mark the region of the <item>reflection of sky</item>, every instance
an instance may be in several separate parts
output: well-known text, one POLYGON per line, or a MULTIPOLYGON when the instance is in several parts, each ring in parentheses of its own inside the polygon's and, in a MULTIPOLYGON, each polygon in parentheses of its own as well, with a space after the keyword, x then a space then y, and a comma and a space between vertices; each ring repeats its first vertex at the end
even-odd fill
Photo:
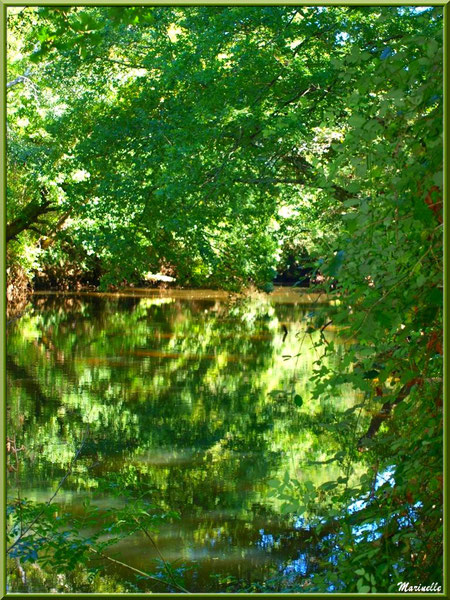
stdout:
MULTIPOLYGON (((372 522, 352 526, 352 533, 354 537, 354 541, 358 543, 364 540, 370 542, 379 539, 382 535, 382 531, 386 524, 386 520, 382 518, 377 518, 372 522)), ((395 465, 390 465, 381 472, 376 474, 374 486, 374 491, 382 487, 387 485, 391 487, 395 486, 395 465)), ((420 501, 410 508, 408 516, 396 516, 397 521, 400 528, 410 527, 413 520, 417 517, 417 510, 421 505, 420 501)), ((354 499, 347 508, 347 513, 351 514, 359 512, 368 506, 370 497, 369 493, 361 497, 354 499)), ((298 530, 301 529, 306 530, 311 529, 311 525, 306 522, 305 518, 301 516, 297 516, 294 520, 293 527, 298 530)), ((293 572, 301 572, 301 566, 294 566, 300 561, 299 565, 301 565, 301 557, 296 561, 294 561, 283 571, 285 574, 293 572)), ((337 560, 337 556, 331 553, 327 560, 332 564, 336 564, 337 560)), ((333 534, 328 535, 322 541, 328 540, 331 541, 333 534)), ((319 521, 323 522, 323 518, 319 521)))
POLYGON ((266 550, 270 549, 274 546, 275 542, 274 538, 272 534, 266 534, 264 533, 264 529, 260 529, 259 531, 261 538, 257 543, 256 541, 256 545, 266 550))
POLYGON ((308 555, 305 553, 299 553, 298 558, 288 563, 288 565, 281 567, 281 571, 283 575, 300 575, 305 576, 308 572, 308 555))
POLYGON ((350 514, 358 511, 366 507, 367 505, 367 501, 365 500, 361 500, 361 499, 355 501, 348 506, 347 510, 350 514))
POLYGON ((294 519, 293 527, 297 530, 301 529, 308 530, 310 529, 310 525, 306 523, 306 520, 301 516, 295 516, 294 519))
MULTIPOLYGON (((389 466, 382 472, 377 474, 374 489, 376 490, 383 485, 387 483, 392 487, 395 485, 395 481, 394 477, 395 471, 395 466, 389 466)), ((360 510, 366 507, 368 503, 369 494, 367 494, 363 497, 353 501, 347 508, 347 512, 351 514, 360 510)))
POLYGON ((327 522, 327 518, 323 517, 316 517, 314 521, 314 525, 312 525, 306 521, 304 517, 300 516, 294 516, 293 528, 297 530, 309 530, 314 527, 319 523, 322 524, 327 522))
MULTIPOLYGON (((361 525, 356 525, 352 527, 352 531, 356 544, 362 540, 373 541, 383 536, 381 530, 386 524, 386 519, 378 519, 371 523, 365 523, 361 525)), ((392 487, 395 485, 395 466, 391 465, 382 472, 377 474, 374 488, 376 490, 387 484, 392 487)), ((400 528, 410 527, 418 516, 418 509, 422 506, 422 502, 417 502, 411 507, 409 507, 407 516, 394 515, 400 528)), ((368 493, 361 499, 355 500, 348 506, 347 510, 350 514, 360 511, 368 505, 369 495, 368 493)))
POLYGON ((389 483, 393 487, 395 483, 394 475, 395 473, 395 466, 389 466, 381 473, 377 474, 375 486, 375 490, 385 483, 389 483))
POLYGON ((369 541, 373 541, 381 537, 382 533, 378 529, 384 525, 385 521, 384 519, 380 519, 382 520, 371 523, 366 523, 362 525, 352 526, 352 533, 354 537, 354 541, 357 543, 363 540, 369 541))

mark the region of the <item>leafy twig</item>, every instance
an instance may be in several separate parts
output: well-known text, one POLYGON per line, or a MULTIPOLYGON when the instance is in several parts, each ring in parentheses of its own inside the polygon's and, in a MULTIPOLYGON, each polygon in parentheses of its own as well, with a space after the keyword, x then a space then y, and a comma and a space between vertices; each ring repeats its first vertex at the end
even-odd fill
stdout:
MULTIPOLYGON (((160 583, 168 583, 160 579, 149 574, 123 562, 117 560, 90 546, 89 545, 89 550, 94 553, 109 561, 127 568, 149 579, 156 581, 160 583)), ((180 589, 186 593, 191 593, 181 587, 177 585, 178 589, 180 589)))
POLYGON ((351 336, 344 341, 344 343, 356 336, 363 326, 369 315, 378 304, 384 300, 390 295, 393 290, 410 277, 417 267, 431 251, 431 245, 428 249, 415 264, 412 268, 405 276, 400 279, 386 291, 386 293, 379 298, 372 304, 366 312, 360 324, 357 329, 353 332, 351 336))
POLYGON ((147 538, 148 538, 157 552, 163 564, 165 569, 169 576, 173 584, 179 589, 185 593, 191 593, 177 583, 172 572, 163 556, 156 543, 145 528, 136 517, 133 517, 134 520, 147 538))
POLYGON ((54 493, 46 503, 44 507, 21 532, 17 539, 7 548, 7 554, 18 544, 44 513, 46 508, 50 505, 67 479, 72 473, 73 467, 81 452, 85 444, 86 438, 84 438, 71 463, 68 470, 59 483, 54 493))

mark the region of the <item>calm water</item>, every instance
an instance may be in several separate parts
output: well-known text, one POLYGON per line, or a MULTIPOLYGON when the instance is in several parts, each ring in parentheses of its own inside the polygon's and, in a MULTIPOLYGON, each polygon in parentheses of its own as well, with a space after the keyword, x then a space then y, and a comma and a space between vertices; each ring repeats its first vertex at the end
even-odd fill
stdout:
MULTIPOLYGON (((98 479, 117 476, 148 488, 153 503, 165 510, 177 510, 182 519, 166 522, 154 537, 165 560, 187 568, 184 585, 191 591, 216 591, 215 574, 235 576, 246 581, 260 581, 284 572, 304 576, 313 571, 321 547, 310 544, 304 520, 300 516, 301 499, 293 486, 280 490, 281 481, 324 483, 342 474, 337 463, 319 464, 339 451, 341 441, 327 431, 325 423, 356 402, 355 394, 344 388, 318 400, 311 397, 313 365, 319 356, 314 336, 305 335, 307 321, 325 298, 294 290, 279 289, 270 295, 257 295, 240 300, 221 292, 197 291, 135 291, 123 294, 36 294, 27 314, 8 327, 7 358, 8 386, 8 434, 24 445, 19 471, 9 473, 9 494, 46 502, 65 472, 82 437, 89 431, 82 455, 54 502, 79 515, 87 497, 101 508, 120 507, 123 500, 98 489, 98 479), (293 401, 297 394, 304 400, 300 408, 293 401)), ((136 534, 114 547, 114 556, 142 570, 154 570, 155 549, 144 535, 136 534)), ((153 591, 167 591, 166 586, 156 583, 153 591)), ((129 572, 120 575, 131 580, 129 572)))

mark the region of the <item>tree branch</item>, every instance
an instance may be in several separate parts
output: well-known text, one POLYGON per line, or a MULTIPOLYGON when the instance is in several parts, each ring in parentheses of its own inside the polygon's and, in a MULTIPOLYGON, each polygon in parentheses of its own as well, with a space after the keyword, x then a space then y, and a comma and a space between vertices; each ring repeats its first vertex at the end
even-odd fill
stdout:
POLYGON ((383 421, 389 417, 393 408, 408 396, 413 386, 423 382, 423 378, 414 378, 403 386, 393 402, 388 401, 384 403, 380 411, 377 415, 373 416, 366 434, 361 437, 358 441, 358 449, 362 450, 367 445, 367 441, 373 438, 380 428, 383 421))
POLYGON ((8 91, 17 85, 21 83, 24 83, 30 85, 34 90, 35 91, 36 90, 36 86, 30 78, 31 72, 28 70, 26 70, 25 74, 19 76, 12 80, 8 82, 7 81, 6 87, 7 91, 8 91))
POLYGON ((6 86, 7 90, 18 84, 27 82, 28 80, 29 79, 25 76, 19 76, 13 80, 9 82, 7 82, 6 86))
POLYGON ((144 534, 151 543, 157 552, 160 558, 163 563, 164 567, 174 586, 178 589, 185 593, 189 593, 189 591, 178 584, 174 578, 174 576, 170 568, 159 549, 156 543, 152 537, 145 528, 139 521, 136 517, 133 517, 135 521, 144 534))
POLYGON ((7 243, 15 239, 23 231, 31 229, 37 224, 39 223, 39 217, 50 212, 54 212, 60 210, 47 199, 47 190, 43 187, 40 191, 41 198, 41 202, 34 200, 25 206, 18 218, 11 223, 7 224, 6 229, 6 239, 7 243))
MULTIPOLYGON (((111 557, 96 549, 89 545, 89 550, 94 553, 109 561, 127 568, 139 574, 140 575, 152 580, 157 581, 160 583, 168 583, 163 580, 153 576, 132 566, 117 560, 111 557)), ((176 587, 186 593, 191 593, 179 586, 176 587)))

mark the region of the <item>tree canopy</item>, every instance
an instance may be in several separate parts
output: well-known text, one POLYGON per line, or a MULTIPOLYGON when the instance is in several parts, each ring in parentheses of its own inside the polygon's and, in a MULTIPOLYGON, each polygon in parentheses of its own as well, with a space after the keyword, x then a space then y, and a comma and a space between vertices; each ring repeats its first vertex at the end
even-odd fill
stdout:
POLYGON ((414 218, 419 224, 436 219, 424 201, 433 186, 441 186, 441 91, 439 87, 441 31, 440 9, 418 14, 409 9, 385 8, 238 7, 154 8, 27 8, 9 15, 10 85, 8 97, 10 178, 8 238, 16 244, 27 236, 36 247, 36 236, 52 237, 57 229, 58 244, 42 256, 45 243, 32 250, 45 261, 68 248, 89 264, 99 260, 105 283, 136 279, 164 264, 173 266, 181 283, 240 287, 250 279, 259 285, 272 280, 280 249, 289 237, 296 237, 296 245, 308 249, 319 240, 326 243, 322 253, 334 249, 336 234, 342 230, 361 231, 376 211, 391 225, 412 208, 404 198, 414 198, 414 218))

